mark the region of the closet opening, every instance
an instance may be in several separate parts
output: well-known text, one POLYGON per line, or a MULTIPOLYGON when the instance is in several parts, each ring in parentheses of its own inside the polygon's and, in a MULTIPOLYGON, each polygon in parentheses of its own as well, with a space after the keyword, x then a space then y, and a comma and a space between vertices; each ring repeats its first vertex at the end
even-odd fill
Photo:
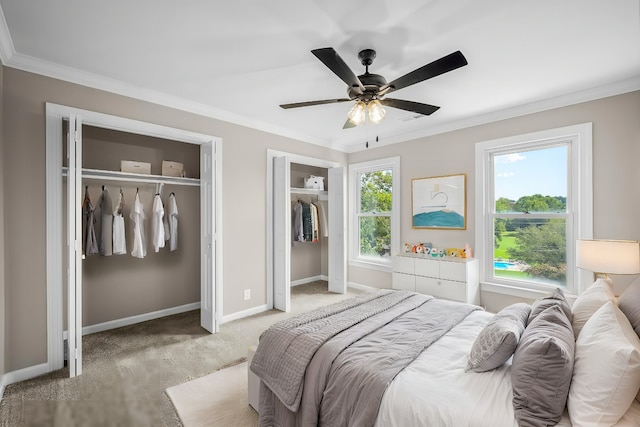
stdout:
POLYGON ((312 284, 314 286, 306 286, 311 290, 328 291, 328 169, 291 162, 290 169, 291 188, 290 193, 291 202, 292 234, 292 245, 290 259, 290 273, 291 287, 312 284))
POLYGON ((300 286, 319 281, 324 282, 319 289, 340 293, 346 293, 346 223, 345 218, 346 194, 345 169, 336 162, 312 158, 268 149, 267 154, 267 307, 290 312, 292 286, 300 286), (309 179, 311 175, 322 178, 324 190, 305 188, 304 180, 309 179), (298 211, 300 217, 296 218, 295 208, 303 208, 298 211), (316 221, 317 228, 311 227, 310 221, 316 221), (295 220, 300 225, 294 233, 295 220), (305 220, 309 228, 304 230, 305 220), (301 230, 302 236, 296 235, 301 230))
MULTIPOLYGON (((82 312, 83 336, 157 317, 200 309, 200 196, 199 191, 200 169, 199 164, 200 146, 143 135, 138 135, 86 125, 82 127, 83 142, 82 157, 83 170, 92 172, 83 173, 82 184, 83 193, 82 312), (150 175, 163 176, 161 168, 163 159, 182 164, 187 180, 165 183, 140 180, 135 176, 108 173, 121 170, 121 161, 125 159, 151 165, 150 175), (140 236, 145 238, 144 247, 134 248, 136 236, 132 216, 137 199, 146 216, 140 236), (95 235, 95 248, 87 244, 87 222, 86 211, 88 202, 94 211, 92 228, 95 235), (174 245, 174 251, 170 248, 169 207, 175 203, 177 209, 174 245), (115 223, 121 218, 124 244, 117 248, 114 239, 115 223), (162 212, 161 227, 154 228, 154 210, 157 199, 162 212), (145 249, 143 258, 140 249, 145 249)), ((64 294, 69 290, 65 281, 64 294)), ((63 159, 67 158, 66 154, 63 149, 63 159)))
POLYGON ((82 338, 100 332, 174 315, 199 316, 202 334, 216 332, 221 289, 220 178, 220 140, 210 136, 47 103, 47 190, 48 358, 49 370, 60 369, 68 359, 71 377, 82 373, 83 342, 96 343, 82 338), (145 217, 131 215, 143 211, 145 217))

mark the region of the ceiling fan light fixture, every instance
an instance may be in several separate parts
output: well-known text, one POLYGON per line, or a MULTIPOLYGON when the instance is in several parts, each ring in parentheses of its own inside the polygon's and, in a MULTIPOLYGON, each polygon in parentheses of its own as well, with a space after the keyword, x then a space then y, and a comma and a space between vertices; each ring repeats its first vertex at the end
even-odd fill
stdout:
POLYGON ((386 111, 382 105, 379 100, 372 100, 367 106, 369 118, 370 122, 376 124, 382 121, 386 115, 386 111))
POLYGON ((355 125, 360 125, 365 123, 366 117, 366 111, 367 107, 365 103, 359 100, 350 110, 348 113, 348 117, 351 122, 355 125))

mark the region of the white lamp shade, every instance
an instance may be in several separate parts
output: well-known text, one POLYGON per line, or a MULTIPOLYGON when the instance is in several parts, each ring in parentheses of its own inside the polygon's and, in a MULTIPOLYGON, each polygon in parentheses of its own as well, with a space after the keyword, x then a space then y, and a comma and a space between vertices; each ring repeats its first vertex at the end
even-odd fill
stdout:
POLYGON ((386 114, 386 110, 383 107, 379 100, 374 100, 370 102, 367 107, 368 109, 369 118, 372 123, 376 124, 383 120, 386 114))
POLYGON ((640 244, 636 241, 608 240, 576 240, 576 264, 578 268, 604 274, 636 274, 640 273, 640 244))
POLYGON ((348 117, 351 122, 356 125, 361 125, 365 123, 366 117, 366 105, 363 101, 358 101, 350 110, 348 113, 348 117))

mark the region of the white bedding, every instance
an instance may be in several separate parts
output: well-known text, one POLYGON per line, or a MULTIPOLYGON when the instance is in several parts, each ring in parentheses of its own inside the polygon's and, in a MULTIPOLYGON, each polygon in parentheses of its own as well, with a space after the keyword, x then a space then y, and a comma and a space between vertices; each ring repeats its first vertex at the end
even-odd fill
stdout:
MULTIPOLYGON (((383 396, 375 427, 429 426, 482 427, 517 427, 513 410, 510 371, 510 361, 498 369, 482 373, 465 372, 467 358, 475 338, 487 322, 492 318, 493 314, 479 311, 470 314, 467 318, 439 340, 426 349, 418 358, 396 376, 383 396)), ((621 420, 617 423, 615 427, 640 427, 640 403, 634 399, 633 405, 621 420)), ((572 427, 566 412, 558 426, 563 427, 572 427)))

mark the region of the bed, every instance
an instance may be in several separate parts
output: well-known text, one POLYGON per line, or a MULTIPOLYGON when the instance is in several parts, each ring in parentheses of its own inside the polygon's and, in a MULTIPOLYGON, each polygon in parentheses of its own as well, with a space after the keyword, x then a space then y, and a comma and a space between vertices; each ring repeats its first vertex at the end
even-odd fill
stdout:
MULTIPOLYGON (((634 399, 640 387, 640 339, 616 302, 608 302, 610 287, 597 282, 573 306, 579 310, 573 313, 560 290, 532 304, 515 304, 496 314, 489 313, 476 306, 439 299, 413 292, 384 290, 360 296, 279 322, 263 333, 251 365, 251 371, 260 378, 260 425, 267 426, 467 426, 508 427, 547 425, 571 426, 612 425, 619 427, 640 426, 640 401, 634 399), (573 321, 582 332, 576 341, 573 321), (550 329, 560 324, 559 339, 550 329), (612 373, 602 367, 607 363, 615 367, 612 373), (624 324, 620 331, 615 331, 616 323, 624 324)), ((635 294, 631 307, 640 307, 640 291, 635 294)), ((638 327, 640 331, 640 309, 638 313, 638 327)))

